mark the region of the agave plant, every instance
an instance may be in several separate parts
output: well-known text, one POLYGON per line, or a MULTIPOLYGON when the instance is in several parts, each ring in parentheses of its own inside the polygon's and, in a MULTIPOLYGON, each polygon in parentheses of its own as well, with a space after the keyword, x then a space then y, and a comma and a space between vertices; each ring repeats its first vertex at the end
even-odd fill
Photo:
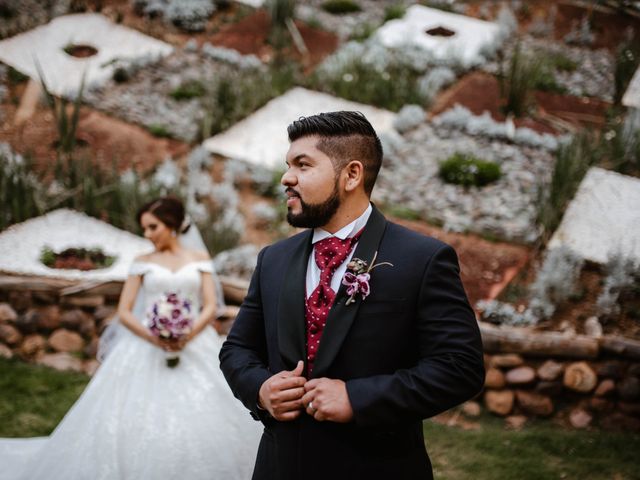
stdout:
POLYGON ((76 146, 76 135, 79 118, 80 109, 82 102, 85 83, 86 72, 83 74, 78 91, 72 102, 73 107, 70 114, 68 108, 71 102, 70 100, 64 97, 55 97, 48 89, 44 73, 37 59, 35 63, 38 72, 39 78, 46 101, 54 116, 58 133, 58 142, 57 147, 59 152, 66 154, 71 154, 76 146))

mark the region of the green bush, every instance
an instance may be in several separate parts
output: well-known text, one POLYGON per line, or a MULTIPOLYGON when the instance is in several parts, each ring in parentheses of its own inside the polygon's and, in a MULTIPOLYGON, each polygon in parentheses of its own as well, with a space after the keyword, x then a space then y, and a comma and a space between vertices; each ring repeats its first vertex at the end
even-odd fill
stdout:
POLYGON ((420 92, 417 84, 420 74, 400 62, 391 62, 385 70, 381 71, 361 58, 356 58, 349 63, 345 63, 338 69, 331 69, 328 73, 320 69, 315 72, 309 80, 311 88, 327 92, 342 98, 391 110, 398 111, 406 104, 424 104, 428 101, 420 92))
POLYGON ((385 12, 384 16, 383 23, 395 19, 399 19, 405 16, 406 11, 406 7, 400 3, 396 5, 390 5, 385 8, 385 12))
POLYGON ((148 128, 149 132, 153 135, 160 138, 172 138, 172 135, 170 131, 164 126, 160 124, 152 124, 148 126, 148 128))
POLYGON ((561 71, 568 72, 572 72, 576 70, 579 65, 561 52, 545 52, 544 55, 548 63, 554 68, 561 71))
POLYGON ((552 69, 547 66, 543 65, 537 73, 533 86, 535 89, 547 92, 563 94, 567 92, 567 89, 563 86, 557 83, 555 76, 552 69))
POLYGON ((206 92, 204 85, 198 80, 188 80, 184 82, 170 93, 170 96, 174 99, 178 101, 189 100, 193 98, 198 98, 204 96, 206 92))
POLYGON ((361 7, 357 3, 350 0, 327 0, 322 5, 322 9, 332 14, 343 14, 357 12, 361 11, 361 7))
POLYGON ((499 165, 495 163, 479 159, 470 155, 460 153, 456 153, 440 164, 439 175, 446 183, 458 184, 467 187, 473 186, 480 187, 487 185, 497 180, 501 177, 501 170, 499 165))

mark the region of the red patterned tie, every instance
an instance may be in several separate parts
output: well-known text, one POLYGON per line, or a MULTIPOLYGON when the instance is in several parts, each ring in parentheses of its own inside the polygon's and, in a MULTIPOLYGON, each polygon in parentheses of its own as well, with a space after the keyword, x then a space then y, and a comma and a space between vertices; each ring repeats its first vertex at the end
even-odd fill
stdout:
POLYGON ((311 373, 324 327, 331 307, 335 299, 336 294, 331 287, 331 281, 335 272, 348 256, 360 236, 361 230, 353 237, 342 240, 336 237, 329 237, 315 243, 315 261, 321 272, 319 284, 306 301, 307 355, 307 365, 308 373, 311 373))

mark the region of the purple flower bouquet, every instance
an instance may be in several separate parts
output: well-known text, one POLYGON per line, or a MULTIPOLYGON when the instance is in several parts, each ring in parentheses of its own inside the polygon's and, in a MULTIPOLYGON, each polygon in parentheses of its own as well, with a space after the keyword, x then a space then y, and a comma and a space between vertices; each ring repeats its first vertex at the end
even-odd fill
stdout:
MULTIPOLYGON (((182 298, 177 293, 166 293, 155 302, 150 308, 147 313, 147 326, 152 334, 163 340, 180 340, 191 332, 193 325, 193 305, 190 300, 182 298)), ((179 361, 179 354, 176 352, 167 352, 167 366, 172 368, 178 365, 179 361)))

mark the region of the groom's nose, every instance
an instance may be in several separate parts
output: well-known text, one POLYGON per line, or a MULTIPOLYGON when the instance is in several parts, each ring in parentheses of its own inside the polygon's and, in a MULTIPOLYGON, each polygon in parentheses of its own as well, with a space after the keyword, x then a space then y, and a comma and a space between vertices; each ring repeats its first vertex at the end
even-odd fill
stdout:
POLYGON ((282 176, 281 180, 281 184, 285 186, 291 186, 296 184, 297 180, 294 174, 289 170, 286 170, 282 176))

